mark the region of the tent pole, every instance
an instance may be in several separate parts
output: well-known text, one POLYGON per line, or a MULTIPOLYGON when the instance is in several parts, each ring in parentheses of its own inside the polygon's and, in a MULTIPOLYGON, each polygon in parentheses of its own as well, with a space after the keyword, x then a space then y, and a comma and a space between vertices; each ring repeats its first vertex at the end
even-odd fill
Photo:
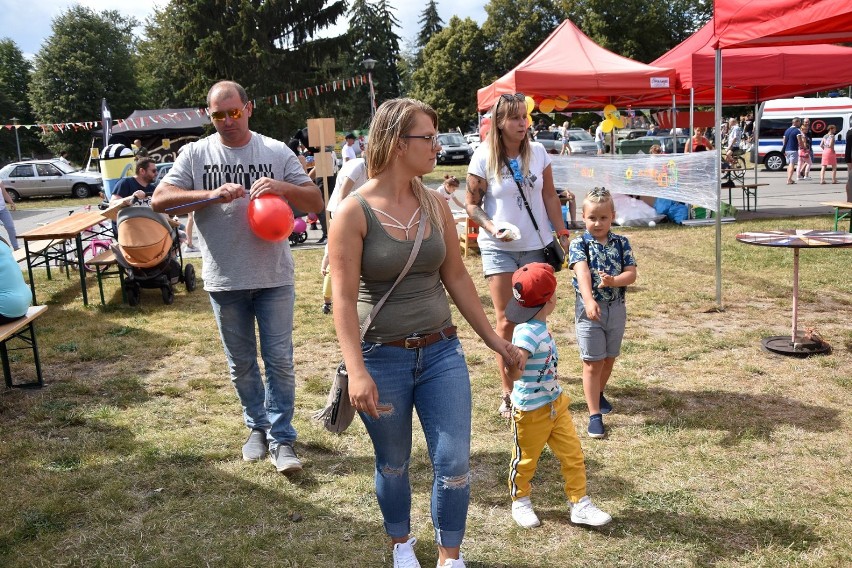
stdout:
POLYGON ((758 182, 759 150, 759 127, 760 123, 759 116, 759 103, 756 97, 754 108, 753 133, 753 145, 755 158, 754 161, 754 183, 757 184, 758 182))
POLYGON ((672 92, 672 128, 671 130, 673 146, 673 154, 677 154, 677 120, 676 99, 676 95, 672 92))
POLYGON ((717 207, 716 218, 716 240, 715 244, 716 260, 716 294, 717 310, 722 311, 721 253, 721 240, 722 236, 721 223, 722 210, 721 201, 721 131, 720 127, 722 118, 722 95, 721 91, 722 69, 722 60, 721 49, 717 47, 715 51, 715 119, 714 129, 715 147, 720 159, 716 159, 716 187, 717 191, 716 202, 717 207))
POLYGON ((695 130, 694 119, 694 87, 690 89, 690 102, 689 125, 689 132, 690 140, 687 140, 691 150, 692 143, 691 138, 694 134, 695 130))

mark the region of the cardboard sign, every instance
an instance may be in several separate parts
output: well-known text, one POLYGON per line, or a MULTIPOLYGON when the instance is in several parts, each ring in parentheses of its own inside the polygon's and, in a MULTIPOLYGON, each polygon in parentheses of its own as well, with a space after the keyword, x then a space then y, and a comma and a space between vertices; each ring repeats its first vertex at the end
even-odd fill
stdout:
POLYGON ((330 177, 334 174, 333 153, 322 151, 322 152, 314 154, 314 165, 317 178, 326 178, 330 177))
POLYGON ((308 119, 308 134, 310 145, 323 151, 329 146, 334 146, 336 143, 335 120, 332 118, 319 118, 315 119, 308 119))

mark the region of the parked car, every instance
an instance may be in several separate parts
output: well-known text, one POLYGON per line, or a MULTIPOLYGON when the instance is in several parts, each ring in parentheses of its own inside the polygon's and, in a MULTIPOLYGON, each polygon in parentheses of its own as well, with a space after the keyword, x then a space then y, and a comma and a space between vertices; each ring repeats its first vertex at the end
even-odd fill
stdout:
MULTIPOLYGON (((635 154, 640 151, 647 154, 652 146, 656 144, 661 146, 665 154, 670 154, 674 152, 673 147, 673 137, 670 135, 662 135, 660 136, 644 136, 629 140, 622 140, 617 143, 617 152, 621 154, 635 154)), ((686 145, 689 141, 690 137, 686 135, 677 135, 677 153, 684 153, 686 145)))
POLYGON ((458 133, 446 133, 442 134, 438 134, 438 141, 442 149, 438 154, 436 163, 440 164, 455 163, 468 164, 473 153, 471 146, 467 143, 462 135, 458 133))
POLYGON ((479 133, 470 133, 463 136, 472 149, 475 150, 481 145, 481 139, 479 133))
POLYGON ((572 155, 597 155, 597 148, 593 136, 584 130, 580 129, 569 129, 568 132, 569 145, 571 150, 572 155))
POLYGON ((562 149, 562 143, 560 134, 556 131, 551 131, 543 130, 536 133, 535 136, 534 141, 541 143, 547 152, 553 154, 559 154, 562 149))
POLYGON ((0 169, 0 178, 13 200, 18 201, 22 198, 55 195, 69 195, 80 198, 85 198, 99 193, 103 188, 103 182, 100 173, 80 171, 57 158, 47 160, 31 160, 11 163, 0 169))

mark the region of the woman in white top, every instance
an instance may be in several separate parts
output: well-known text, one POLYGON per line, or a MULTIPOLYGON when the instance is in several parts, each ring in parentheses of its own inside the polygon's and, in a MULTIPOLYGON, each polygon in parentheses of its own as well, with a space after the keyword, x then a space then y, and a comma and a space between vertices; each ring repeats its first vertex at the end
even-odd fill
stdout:
MULTIPOLYGON (((560 203, 553 181, 550 157, 540 143, 531 142, 527 135, 527 115, 524 94, 500 96, 491 110, 492 126, 484 142, 473 154, 467 177, 466 207, 469 217, 480 226, 478 241, 483 263, 483 271, 488 283, 497 321, 496 332, 511 341, 514 324, 506 320, 505 309, 512 295, 511 275, 519 268, 530 262, 544 262, 543 245, 553 241, 552 230, 556 230, 560 244, 566 251, 570 241, 569 232, 565 227, 560 203), (519 183, 539 227, 538 235, 520 193, 519 183)), ((504 402, 512 392, 513 381, 505 374, 503 361, 498 357, 497 365, 501 376, 503 397, 501 412, 509 411, 504 402)))

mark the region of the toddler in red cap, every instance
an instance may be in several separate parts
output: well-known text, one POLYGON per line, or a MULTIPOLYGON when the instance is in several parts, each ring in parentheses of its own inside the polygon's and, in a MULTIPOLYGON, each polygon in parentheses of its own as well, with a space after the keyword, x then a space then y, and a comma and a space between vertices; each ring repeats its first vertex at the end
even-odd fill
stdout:
POLYGON ((511 420, 514 442, 509 481, 513 519, 524 528, 538 527, 540 522, 530 502, 531 484, 539 457, 546 443, 560 462, 573 523, 600 526, 610 523, 611 516, 597 508, 586 494, 586 479, 584 457, 569 409, 570 399, 562 390, 558 382, 557 367, 558 357, 556 345, 547 327, 546 319, 556 306, 555 292, 557 283, 553 268, 545 263, 531 263, 520 268, 512 275, 512 297, 505 311, 507 319, 517 324, 511 341, 520 348, 521 355, 519 367, 506 368, 506 373, 514 381, 511 396, 512 414, 511 420))

